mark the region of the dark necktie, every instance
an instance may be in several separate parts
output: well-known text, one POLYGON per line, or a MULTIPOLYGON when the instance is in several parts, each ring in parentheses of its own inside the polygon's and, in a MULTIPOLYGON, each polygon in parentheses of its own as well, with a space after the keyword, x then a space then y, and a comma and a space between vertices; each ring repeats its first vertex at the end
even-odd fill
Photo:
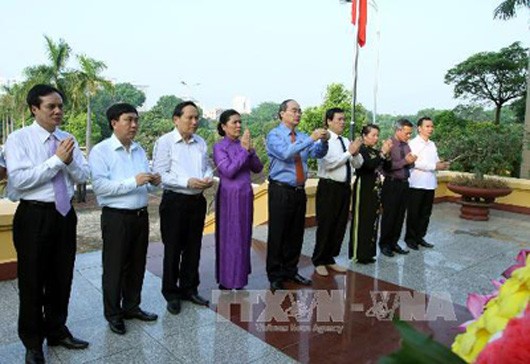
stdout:
MULTIPOLYGON (((300 186, 304 185, 305 181, 305 177, 304 175, 302 162, 300 154, 296 154, 294 158, 295 158, 296 179, 296 183, 299 187, 300 186)), ((296 136, 294 131, 292 131, 291 134, 291 143, 295 143, 296 140, 296 136)))
MULTIPOLYGON (((349 159, 346 164, 346 181, 349 185, 351 181, 351 165, 349 159)), ((342 147, 343 152, 346 152, 346 148, 344 142, 340 136, 338 136, 338 140, 339 140, 342 147)))

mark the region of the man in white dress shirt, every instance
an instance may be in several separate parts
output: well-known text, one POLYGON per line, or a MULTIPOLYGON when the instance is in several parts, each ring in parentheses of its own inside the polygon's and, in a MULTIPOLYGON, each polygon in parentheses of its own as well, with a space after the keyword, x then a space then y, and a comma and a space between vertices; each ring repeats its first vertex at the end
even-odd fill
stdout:
POLYGON ((199 125, 199 113, 198 108, 192 101, 185 101, 177 105, 174 110, 173 117, 175 129, 159 138, 156 143, 153 154, 153 170, 160 174, 164 191, 159 210, 162 240, 164 245, 164 253, 162 287, 162 292, 167 302, 167 308, 170 313, 177 315, 180 311, 180 300, 187 300, 199 305, 208 305, 209 301, 198 295, 199 277, 199 264, 206 209, 206 201, 202 192, 213 185, 212 170, 208 161, 207 146, 204 140, 195 133, 199 125))
POLYGON ((102 282, 104 306, 104 314, 112 331, 122 335, 126 333, 124 319, 136 319, 144 321, 155 321, 158 315, 140 309, 141 293, 145 271, 149 232, 148 206, 148 185, 159 185, 161 175, 150 173, 148 162, 144 149, 134 141, 139 125, 138 111, 131 104, 119 103, 111 106, 106 113, 110 128, 113 132, 112 136, 96 145, 92 150, 89 157, 93 188, 99 205, 102 206, 101 225, 103 241, 103 269, 102 282))
POLYGON ((363 159, 359 152, 361 144, 360 138, 352 142, 341 136, 345 126, 345 117, 344 110, 339 108, 332 108, 326 111, 325 124, 330 134, 328 142, 329 148, 326 155, 318 161, 318 174, 319 180, 317 188, 316 201, 316 214, 317 222, 316 243, 312 258, 316 273, 322 276, 329 276, 328 268, 340 273, 345 273, 347 269, 336 264, 334 258, 339 255, 348 219, 351 190, 351 181, 354 170, 362 165, 363 159))
POLYGON ((417 126, 418 134, 414 139, 409 142, 411 153, 417 157, 409 177, 409 195, 407 212, 405 242, 410 249, 418 250, 420 246, 432 249, 433 245, 424 240, 426 234, 432 210, 435 191, 437 185, 436 170, 445 170, 449 168, 449 162, 440 161, 435 144, 430 138, 434 130, 434 125, 432 119, 428 117, 423 117, 418 120, 417 126))
POLYGON ((13 241, 17 251, 18 265, 17 269, 20 305, 18 330, 20 338, 26 348, 26 363, 44 363, 42 345, 45 337, 49 346, 60 345, 69 349, 85 349, 89 343, 73 337, 66 325, 76 249, 76 233, 77 217, 71 202, 74 192, 73 183, 85 183, 89 176, 89 167, 73 136, 58 128, 63 119, 63 94, 57 89, 48 85, 39 84, 29 90, 26 101, 35 120, 31 125, 18 130, 9 135, 5 147, 5 154, 9 176, 8 185, 8 195, 10 199, 20 201, 13 220, 13 241))

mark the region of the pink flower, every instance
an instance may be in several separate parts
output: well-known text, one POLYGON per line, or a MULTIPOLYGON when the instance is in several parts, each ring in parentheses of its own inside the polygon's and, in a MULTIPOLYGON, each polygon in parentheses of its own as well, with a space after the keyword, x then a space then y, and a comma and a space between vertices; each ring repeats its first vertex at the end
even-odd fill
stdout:
POLYGON ((522 249, 518 254, 516 258, 517 263, 511 266, 505 271, 502 274, 504 277, 509 278, 513 272, 513 271, 526 265, 526 257, 530 254, 530 250, 526 249, 522 249))

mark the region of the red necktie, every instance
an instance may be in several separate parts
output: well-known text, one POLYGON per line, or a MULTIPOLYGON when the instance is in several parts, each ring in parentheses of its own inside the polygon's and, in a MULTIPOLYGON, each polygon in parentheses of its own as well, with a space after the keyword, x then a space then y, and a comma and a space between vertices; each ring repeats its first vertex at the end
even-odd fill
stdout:
MULTIPOLYGON (((296 154, 294 158, 295 158, 296 178, 296 184, 300 186, 300 185, 304 185, 305 181, 305 179, 302 162, 300 155, 301 154, 296 154)), ((291 134, 291 142, 295 144, 296 138, 296 136, 294 131, 292 131, 291 134)))

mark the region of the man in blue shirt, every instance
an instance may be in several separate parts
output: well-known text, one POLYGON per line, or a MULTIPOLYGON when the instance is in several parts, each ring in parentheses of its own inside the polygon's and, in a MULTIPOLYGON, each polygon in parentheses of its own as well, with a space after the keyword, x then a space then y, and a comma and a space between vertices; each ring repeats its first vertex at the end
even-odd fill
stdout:
POLYGON ((98 144, 92 149, 89 158, 93 187, 99 204, 102 208, 101 225, 103 241, 103 273, 102 282, 104 306, 104 314, 112 331, 122 336, 127 331, 123 319, 136 319, 144 321, 155 321, 158 315, 144 311, 140 308, 141 292, 145 270, 149 231, 149 223, 147 210, 149 185, 159 185, 161 175, 150 173, 146 154, 142 147, 133 140, 137 133, 139 119, 137 110, 130 104, 120 103, 111 106, 107 111, 109 126, 113 131, 112 136, 98 144))
POLYGON ((267 273, 271 286, 271 290, 283 289, 283 282, 287 280, 304 285, 311 285, 311 281, 300 275, 297 267, 301 251, 303 240, 306 206, 305 183, 308 169, 307 164, 308 158, 322 158, 327 154, 329 134, 325 129, 315 129, 310 136, 295 130, 300 121, 302 112, 299 105, 295 100, 289 99, 281 103, 278 116, 281 121, 280 125, 273 129, 267 136, 267 152, 270 160, 268 205, 269 209, 268 239, 267 246, 267 273))

